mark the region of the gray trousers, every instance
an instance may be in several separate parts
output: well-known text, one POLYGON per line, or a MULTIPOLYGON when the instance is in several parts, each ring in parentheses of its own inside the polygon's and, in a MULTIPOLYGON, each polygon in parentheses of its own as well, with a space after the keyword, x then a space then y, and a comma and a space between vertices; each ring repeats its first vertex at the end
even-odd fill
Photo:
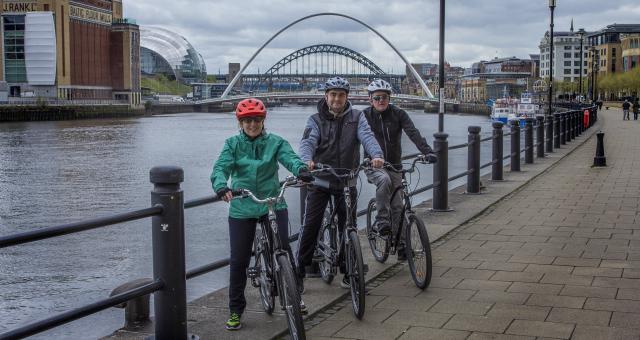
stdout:
POLYGON ((387 224, 392 226, 394 232, 395 234, 398 224, 398 223, 391 224, 390 216, 393 215, 395 221, 399 221, 401 211, 402 207, 401 192, 396 193, 391 203, 391 197, 396 189, 402 185, 402 176, 401 174, 383 169, 367 169, 365 172, 369 182, 373 183, 376 187, 376 203, 377 213, 375 223, 379 224, 387 224))

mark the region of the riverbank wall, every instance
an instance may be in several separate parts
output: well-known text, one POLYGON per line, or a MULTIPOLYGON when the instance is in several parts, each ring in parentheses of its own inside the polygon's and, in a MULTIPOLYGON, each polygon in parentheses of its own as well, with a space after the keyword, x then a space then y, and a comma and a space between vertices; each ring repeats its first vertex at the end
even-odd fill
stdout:
POLYGON ((78 120, 83 119, 114 118, 120 118, 142 116, 146 114, 145 110, 132 108, 127 105, 105 105, 93 106, 83 105, 81 106, 0 106, 0 122, 40 121, 78 120))
MULTIPOLYGON (((465 113, 481 115, 489 116, 491 112, 489 107, 485 104, 469 103, 460 103, 456 104, 445 104, 445 112, 465 113)), ((424 104, 424 112, 429 113, 438 113, 439 108, 438 103, 428 102, 424 104)))

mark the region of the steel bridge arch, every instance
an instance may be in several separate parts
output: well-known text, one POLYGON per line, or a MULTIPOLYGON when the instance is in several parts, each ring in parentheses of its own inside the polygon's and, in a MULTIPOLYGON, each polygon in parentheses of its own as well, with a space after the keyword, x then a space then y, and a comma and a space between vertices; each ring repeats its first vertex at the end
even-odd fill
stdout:
POLYGON ((305 56, 314 54, 327 53, 335 54, 347 57, 357 62, 367 68, 375 75, 382 75, 386 73, 377 65, 369 59, 360 53, 346 47, 330 44, 317 44, 300 49, 293 52, 280 60, 264 73, 265 76, 272 76, 277 73, 277 71, 296 60, 305 56))
POLYGON ((287 29, 300 22, 314 17, 325 16, 336 16, 346 18, 356 22, 364 26, 377 35, 390 46, 403 61, 414 77, 418 82, 426 95, 430 98, 435 98, 415 69, 402 53, 387 39, 380 33, 372 27, 359 19, 344 14, 336 13, 326 12, 324 13, 318 13, 306 16, 294 21, 280 30, 266 41, 250 58, 235 76, 225 90, 221 96, 221 98, 225 98, 243 74, 245 70, 255 58, 270 42, 287 29))

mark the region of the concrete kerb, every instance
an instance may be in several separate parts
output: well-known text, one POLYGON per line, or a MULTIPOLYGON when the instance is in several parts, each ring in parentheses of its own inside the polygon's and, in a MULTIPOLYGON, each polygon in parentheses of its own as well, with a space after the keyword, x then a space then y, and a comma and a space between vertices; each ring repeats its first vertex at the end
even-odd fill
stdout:
MULTIPOLYGON (((450 212, 430 212, 431 201, 427 201, 414 208, 427 225, 431 242, 435 248, 451 235, 461 231, 463 226, 490 210, 497 204, 519 191, 534 179, 549 171, 560 161, 590 140, 604 122, 601 118, 598 123, 575 140, 575 142, 554 150, 551 154, 547 153, 545 158, 535 158, 534 164, 526 164, 520 172, 505 171, 505 181, 490 181, 490 174, 480 177, 486 188, 480 195, 471 195, 465 194, 466 183, 450 190, 449 202, 454 211, 450 212)), ((231 332, 224 330, 223 325, 228 313, 226 304, 228 296, 226 287, 188 303, 189 313, 188 318, 189 332, 199 335, 202 340, 211 337, 218 339, 270 339, 283 337, 289 332, 279 310, 274 311, 274 316, 268 316, 263 312, 259 302, 258 290, 248 287, 246 291, 248 303, 247 314, 250 324, 241 331, 231 332)), ((350 308, 350 292, 339 287, 337 282, 332 285, 327 285, 319 280, 306 280, 307 293, 303 297, 311 313, 305 317, 306 328, 311 329, 316 325, 344 308, 350 308)), ((360 236, 364 260, 369 266, 367 277, 367 289, 373 288, 390 278, 405 267, 406 263, 390 263, 380 264, 372 256, 368 241, 362 230, 360 236)), ((142 339, 152 334, 153 328, 148 325, 136 331, 119 330, 105 339, 142 339)), ((342 279, 339 274, 335 281, 342 279)))

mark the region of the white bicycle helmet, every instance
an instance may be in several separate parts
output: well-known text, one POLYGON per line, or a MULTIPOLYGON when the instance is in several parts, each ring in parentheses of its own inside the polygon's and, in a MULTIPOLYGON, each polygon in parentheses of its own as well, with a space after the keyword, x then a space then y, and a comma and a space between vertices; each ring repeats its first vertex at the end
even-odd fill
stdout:
POLYGON ((348 93, 350 89, 350 85, 348 81, 341 77, 337 76, 328 79, 325 84, 325 92, 326 92, 333 89, 340 89, 344 90, 348 93))
POLYGON ((390 83, 382 79, 375 79, 368 85, 367 89, 369 93, 370 94, 376 91, 382 91, 387 92, 390 96, 392 93, 392 87, 390 83))

